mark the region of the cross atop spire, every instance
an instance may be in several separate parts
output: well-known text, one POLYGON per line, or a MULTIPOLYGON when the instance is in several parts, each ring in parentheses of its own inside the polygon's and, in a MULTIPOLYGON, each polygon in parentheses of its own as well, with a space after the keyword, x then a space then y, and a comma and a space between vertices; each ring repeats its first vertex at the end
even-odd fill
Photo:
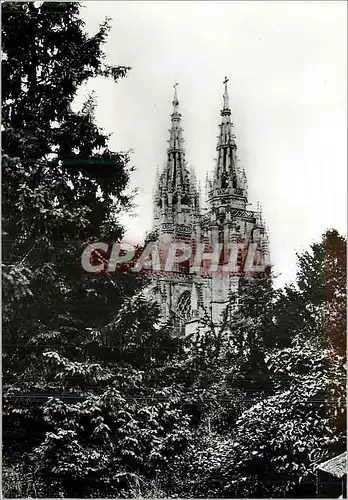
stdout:
POLYGON ((177 92, 177 87, 179 84, 180 83, 175 83, 173 87, 174 87, 174 97, 172 102, 174 110, 172 111, 177 112, 178 110, 179 102, 177 92))
POLYGON ((229 110, 229 97, 228 93, 227 84, 229 81, 229 80, 226 76, 225 79, 223 83, 225 86, 225 88, 223 96, 224 105, 223 106, 223 110, 229 110))

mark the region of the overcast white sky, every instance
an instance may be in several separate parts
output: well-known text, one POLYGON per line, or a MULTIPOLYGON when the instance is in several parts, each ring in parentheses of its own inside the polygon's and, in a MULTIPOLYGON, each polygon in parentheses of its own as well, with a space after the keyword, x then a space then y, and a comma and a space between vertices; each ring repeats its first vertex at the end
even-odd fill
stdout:
POLYGON ((206 172, 213 169, 223 89, 222 82, 226 74, 229 78, 230 101, 241 163, 245 165, 249 184, 249 200, 255 209, 257 200, 263 205, 264 215, 270 230, 272 259, 276 273, 282 273, 277 283, 293 280, 296 266, 295 253, 306 248, 328 228, 334 227, 346 235, 347 108, 346 1, 329 1, 302 2, 224 1, 189 2, 93 1, 84 3, 83 14, 88 31, 93 33, 107 15, 113 19, 111 32, 105 47, 108 63, 132 66, 128 77, 118 83, 98 79, 91 82, 86 90, 96 90, 98 101, 97 118, 100 126, 112 133, 111 146, 117 150, 133 149, 132 161, 137 170, 132 179, 132 186, 139 187, 137 218, 126 220, 131 240, 143 239, 145 231, 151 229, 152 215, 152 192, 156 167, 164 164, 167 142, 174 82, 179 82, 179 94, 188 164, 195 166, 198 178, 204 181, 206 172))

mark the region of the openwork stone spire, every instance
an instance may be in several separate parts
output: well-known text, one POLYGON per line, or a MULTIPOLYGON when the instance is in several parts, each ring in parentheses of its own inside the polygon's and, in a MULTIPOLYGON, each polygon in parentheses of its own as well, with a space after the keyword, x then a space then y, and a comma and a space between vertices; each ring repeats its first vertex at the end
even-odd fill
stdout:
POLYGON ((221 111, 221 122, 219 126, 219 131, 217 147, 217 155, 214 174, 211 187, 208 193, 208 200, 212 200, 222 195, 226 196, 226 201, 229 205, 233 205, 233 200, 239 199, 238 206, 241 202, 245 206, 247 194, 246 191, 246 177, 240 169, 237 163, 238 159, 236 154, 237 148, 233 131, 233 124, 231 120, 231 110, 229 106, 229 97, 227 84, 229 80, 226 76, 224 81, 223 108, 221 111))
POLYGON ((177 82, 174 86, 173 109, 171 116, 171 127, 169 130, 169 136, 166 162, 163 170, 158 179, 154 202, 154 226, 158 228, 161 232, 160 226, 171 224, 176 225, 185 225, 187 233, 191 230, 191 226, 194 218, 194 214, 198 214, 199 206, 199 199, 195 177, 192 172, 188 169, 185 156, 185 151, 183 147, 184 140, 182 136, 181 114, 179 110, 178 88, 177 82))

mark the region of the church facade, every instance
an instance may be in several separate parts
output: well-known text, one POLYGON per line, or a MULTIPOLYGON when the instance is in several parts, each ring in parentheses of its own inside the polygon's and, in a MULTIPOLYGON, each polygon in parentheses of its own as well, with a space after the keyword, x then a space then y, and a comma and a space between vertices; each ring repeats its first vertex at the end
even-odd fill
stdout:
POLYGON ((226 78, 224 82, 223 104, 218 138, 216 163, 212 175, 206 177, 206 208, 202 208, 200 189, 196 180, 195 171, 187 167, 183 145, 183 132, 176 84, 174 95, 166 162, 161 172, 157 172, 153 203, 153 228, 146 241, 155 242, 162 257, 165 248, 176 243, 178 247, 188 245, 192 250, 186 262, 180 262, 166 273, 161 273, 153 277, 152 290, 161 306, 162 315, 167 318, 172 317, 179 331, 189 333, 197 329, 204 318, 218 325, 229 301, 230 292, 238 292, 238 282, 241 276, 246 276, 245 267, 248 251, 252 248, 253 252, 251 261, 254 271, 249 273, 250 279, 255 279, 259 269, 264 269, 270 263, 269 240, 259 205, 255 211, 249 209, 247 180, 245 170, 240 165, 234 133, 226 78), (200 259, 213 262, 217 254, 219 262, 219 271, 211 272, 209 266, 199 265, 200 259), (233 261, 233 268, 227 266, 233 261), (197 255, 200 251, 200 256, 197 262, 197 255))

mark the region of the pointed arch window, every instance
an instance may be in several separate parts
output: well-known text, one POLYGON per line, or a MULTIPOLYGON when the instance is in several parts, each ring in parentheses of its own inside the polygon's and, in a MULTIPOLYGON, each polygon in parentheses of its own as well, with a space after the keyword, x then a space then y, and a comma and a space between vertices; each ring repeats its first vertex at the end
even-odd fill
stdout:
POLYGON ((177 314, 182 321, 187 321, 190 319, 191 315, 191 295, 190 291, 187 290, 182 293, 178 300, 176 310, 177 314))

